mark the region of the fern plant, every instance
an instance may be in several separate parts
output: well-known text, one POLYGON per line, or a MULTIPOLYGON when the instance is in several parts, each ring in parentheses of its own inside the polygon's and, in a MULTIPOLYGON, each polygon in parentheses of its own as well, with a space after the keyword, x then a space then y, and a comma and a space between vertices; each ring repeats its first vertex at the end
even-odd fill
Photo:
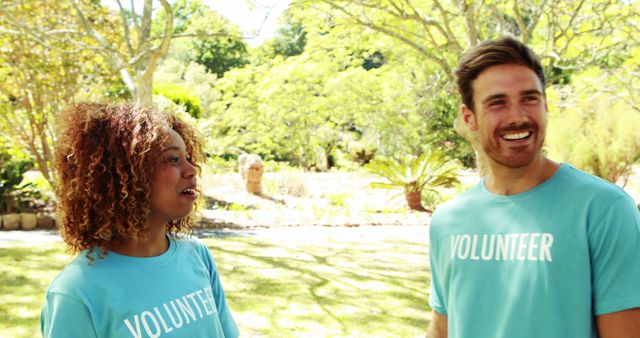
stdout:
POLYGON ((381 178, 384 181, 373 182, 369 185, 374 188, 384 188, 388 189, 403 188, 408 207, 413 210, 424 211, 431 211, 424 208, 421 199, 423 192, 431 192, 439 195, 438 188, 445 187, 450 187, 459 182, 457 173, 459 167, 456 161, 447 158, 442 152, 436 151, 425 151, 419 156, 406 156, 398 160, 391 158, 378 158, 373 160, 367 167, 368 172, 381 178))

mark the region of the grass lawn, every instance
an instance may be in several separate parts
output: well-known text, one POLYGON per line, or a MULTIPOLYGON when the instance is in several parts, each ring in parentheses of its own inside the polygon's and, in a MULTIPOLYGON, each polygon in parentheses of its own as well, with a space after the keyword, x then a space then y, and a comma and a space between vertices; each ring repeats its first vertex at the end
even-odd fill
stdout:
MULTIPOLYGON (((389 234, 369 236, 362 235, 366 231, 376 231, 376 226, 364 229, 322 229, 318 236, 241 236, 233 235, 205 240, 216 260, 233 314, 244 337, 310 337, 424 337, 430 312, 427 304, 428 276, 427 266, 428 258, 425 230, 419 230, 420 235, 402 233, 404 226, 386 230, 389 234)), ((42 295, 49 282, 70 259, 59 242, 35 246, 13 244, 0 246, 0 337, 39 337, 39 312, 43 302, 42 295)))
POLYGON ((49 283, 72 258, 65 253, 63 245, 59 243, 49 243, 34 245, 0 243, 0 337, 4 338, 23 337, 27 338, 40 337, 40 325, 39 318, 41 309, 43 305, 43 295, 49 283))

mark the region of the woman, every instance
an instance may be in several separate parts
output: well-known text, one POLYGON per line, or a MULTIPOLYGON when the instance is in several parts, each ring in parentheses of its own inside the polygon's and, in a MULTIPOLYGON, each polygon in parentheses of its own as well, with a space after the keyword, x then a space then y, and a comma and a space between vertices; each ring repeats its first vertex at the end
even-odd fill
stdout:
POLYGON ((71 108, 61 116, 59 138, 56 147, 55 165, 60 177, 56 191, 58 198, 62 237, 70 250, 79 254, 48 287, 41 319, 42 337, 159 337, 170 333, 172 337, 238 337, 238 330, 227 305, 215 264, 206 246, 199 241, 186 238, 178 234, 192 232, 191 212, 198 195, 196 182, 197 164, 204 159, 202 147, 192 128, 174 116, 131 105, 80 104, 71 108))

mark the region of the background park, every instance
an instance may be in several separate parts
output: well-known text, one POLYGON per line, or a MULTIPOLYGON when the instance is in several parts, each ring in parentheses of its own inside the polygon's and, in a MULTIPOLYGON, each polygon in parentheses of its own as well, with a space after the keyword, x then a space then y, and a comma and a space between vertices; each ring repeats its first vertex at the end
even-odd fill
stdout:
MULTIPOLYGON (((640 2, 634 0, 483 1, 473 0, 287 0, 272 37, 256 44, 257 31, 245 31, 213 8, 218 1, 180 0, 101 1, 3 0, 0 6, 0 296, 0 337, 37 337, 44 289, 71 258, 55 231, 55 196, 56 172, 52 170, 53 145, 56 141, 56 116, 73 103, 85 101, 132 101, 179 113, 196 125, 207 146, 208 161, 202 171, 197 237, 203 238, 215 257, 230 304, 243 336, 330 336, 405 337, 424 336, 429 320, 428 226, 431 212, 442 202, 478 182, 480 176, 471 133, 457 120, 459 101, 452 76, 460 54, 480 41, 508 34, 521 39, 540 54, 548 80, 549 127, 544 151, 554 160, 565 162, 620 185, 640 204, 640 2), (238 171, 238 160, 244 153, 261 156, 261 193, 251 194, 238 171)), ((265 2, 246 0, 247 7, 260 8, 265 2)))

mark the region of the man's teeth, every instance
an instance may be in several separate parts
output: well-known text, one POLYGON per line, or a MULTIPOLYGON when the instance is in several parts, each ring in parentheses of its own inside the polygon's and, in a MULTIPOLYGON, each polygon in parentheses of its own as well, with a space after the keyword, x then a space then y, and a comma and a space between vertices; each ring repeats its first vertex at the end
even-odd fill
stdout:
POLYGON ((529 136, 530 134, 530 132, 528 131, 526 132, 517 133, 511 134, 506 134, 502 136, 504 139, 511 140, 516 140, 525 138, 529 136))
POLYGON ((190 194, 194 194, 197 192, 193 189, 186 189, 181 192, 183 193, 190 194))

